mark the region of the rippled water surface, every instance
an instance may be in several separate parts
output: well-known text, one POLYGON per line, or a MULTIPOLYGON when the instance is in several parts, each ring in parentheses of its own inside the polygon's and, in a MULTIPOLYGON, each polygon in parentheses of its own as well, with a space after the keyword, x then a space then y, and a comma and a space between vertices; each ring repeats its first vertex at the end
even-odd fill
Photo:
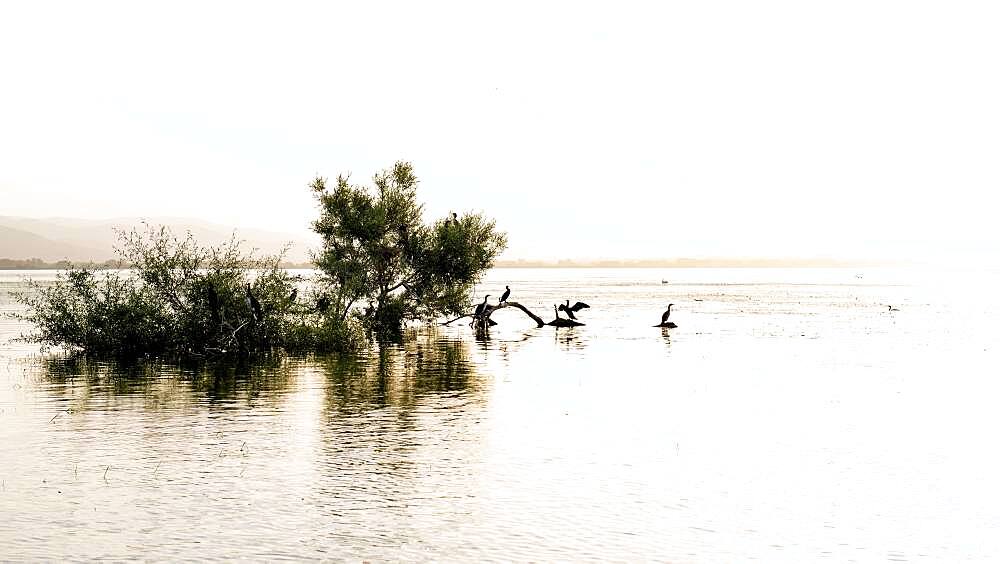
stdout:
MULTIPOLYGON (((10 318, 0 321, 0 560, 151 559, 532 561, 643 560, 684 562, 785 561, 997 561, 1000 557, 1000 487, 995 435, 1000 426, 997 271, 746 269, 497 269, 480 289, 494 300, 509 283, 515 299, 549 320, 556 301, 585 300, 584 328, 539 328, 514 309, 499 310, 490 339, 478 341, 467 326, 414 330, 404 345, 352 357, 275 358, 252 365, 126 367, 41 356, 30 346, 8 340, 27 328, 10 318), (678 329, 651 328, 670 301, 678 329)), ((6 293, 21 286, 17 273, 0 272, 0 311, 17 310, 6 293)))

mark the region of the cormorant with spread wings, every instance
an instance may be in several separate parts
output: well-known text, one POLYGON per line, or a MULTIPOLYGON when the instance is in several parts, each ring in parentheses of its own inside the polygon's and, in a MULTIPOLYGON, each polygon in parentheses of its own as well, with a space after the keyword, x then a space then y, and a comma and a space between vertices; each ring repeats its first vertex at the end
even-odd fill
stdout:
POLYGON ((590 308, 590 306, 583 302, 577 302, 572 306, 569 305, 569 300, 567 299, 565 304, 561 304, 557 307, 559 311, 564 311, 570 319, 576 320, 574 313, 586 308, 590 308))

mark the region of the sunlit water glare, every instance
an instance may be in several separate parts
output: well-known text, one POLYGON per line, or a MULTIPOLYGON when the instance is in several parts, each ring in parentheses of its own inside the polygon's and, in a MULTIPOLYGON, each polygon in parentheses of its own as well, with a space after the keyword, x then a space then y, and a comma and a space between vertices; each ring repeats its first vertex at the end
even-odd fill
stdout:
MULTIPOLYGON (((508 283, 514 299, 550 320, 554 303, 581 300, 593 306, 579 314, 587 326, 571 329, 539 328, 513 308, 499 311, 489 339, 479 341, 465 325, 413 331, 404 345, 351 357, 278 358, 253 365, 217 367, 121 366, 47 359, 26 344, 7 341, 28 327, 0 318, 0 560, 125 559, 178 560, 293 559, 737 562, 741 561, 996 561, 1000 556, 1000 485, 994 434, 999 427, 998 396, 998 272, 867 269, 496 269, 480 289, 493 303, 508 283), (671 301, 676 330, 652 328, 671 301)), ((5 292, 22 286, 17 273, 0 273, 0 311, 17 310, 5 292)))

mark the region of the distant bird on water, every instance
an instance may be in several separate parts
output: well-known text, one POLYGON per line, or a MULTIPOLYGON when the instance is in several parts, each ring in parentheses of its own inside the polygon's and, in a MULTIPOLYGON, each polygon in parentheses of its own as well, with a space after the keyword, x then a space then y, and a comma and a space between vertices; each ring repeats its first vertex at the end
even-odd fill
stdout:
POLYGON ((591 308, 588 304, 581 302, 577 302, 572 306, 569 305, 569 300, 567 299, 565 305, 561 304, 558 306, 558 310, 564 311, 571 320, 576 320, 574 313, 586 308, 591 308))
POLYGON ((661 322, 657 327, 675 328, 678 326, 674 323, 668 321, 669 317, 670 317, 671 309, 674 304, 670 302, 666 311, 662 314, 661 322))
POLYGON ((248 282, 245 286, 246 298, 246 302, 252 314, 254 322, 258 322, 263 318, 261 305, 257 298, 253 295, 250 284, 248 282))
POLYGON ((899 309, 891 305, 888 306, 888 311, 892 312, 896 312, 900 311, 899 309))
POLYGON ((486 295, 483 302, 477 306, 476 311, 475 309, 474 317, 478 317, 482 315, 482 314, 485 309, 489 295, 486 295))
POLYGON ((505 286, 506 290, 505 291, 502 295, 499 300, 499 303, 503 303, 506 302, 511 292, 511 291, 508 284, 507 286, 505 286))

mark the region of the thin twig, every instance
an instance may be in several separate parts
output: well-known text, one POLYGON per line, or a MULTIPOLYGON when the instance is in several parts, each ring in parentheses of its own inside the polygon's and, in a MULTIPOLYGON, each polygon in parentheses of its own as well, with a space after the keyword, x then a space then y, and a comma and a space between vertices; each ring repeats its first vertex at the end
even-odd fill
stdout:
POLYGON ((446 326, 453 322, 466 317, 473 317, 473 314, 466 314, 448 321, 441 324, 442 326, 446 326))

